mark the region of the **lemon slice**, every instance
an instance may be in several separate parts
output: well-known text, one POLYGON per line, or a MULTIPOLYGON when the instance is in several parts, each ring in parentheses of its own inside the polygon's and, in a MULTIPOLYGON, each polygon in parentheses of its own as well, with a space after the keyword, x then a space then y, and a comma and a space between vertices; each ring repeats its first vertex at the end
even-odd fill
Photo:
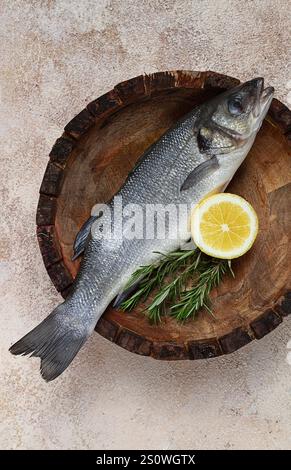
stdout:
POLYGON ((258 219, 255 210, 246 200, 239 196, 228 193, 221 193, 203 199, 194 209, 191 216, 191 231, 194 242, 202 252, 217 258, 228 259, 236 258, 241 256, 249 250, 255 241, 258 231, 258 219))

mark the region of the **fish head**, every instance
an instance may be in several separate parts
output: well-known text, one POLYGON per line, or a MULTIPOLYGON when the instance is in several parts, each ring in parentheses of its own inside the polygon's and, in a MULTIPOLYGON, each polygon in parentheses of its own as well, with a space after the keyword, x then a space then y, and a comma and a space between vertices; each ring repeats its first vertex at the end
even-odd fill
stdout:
POLYGON ((250 148, 268 110, 272 100, 275 88, 271 87, 264 88, 264 82, 263 78, 255 78, 227 91, 216 97, 210 102, 205 107, 201 114, 197 131, 197 140, 200 152, 212 155, 226 154, 246 146, 250 148))

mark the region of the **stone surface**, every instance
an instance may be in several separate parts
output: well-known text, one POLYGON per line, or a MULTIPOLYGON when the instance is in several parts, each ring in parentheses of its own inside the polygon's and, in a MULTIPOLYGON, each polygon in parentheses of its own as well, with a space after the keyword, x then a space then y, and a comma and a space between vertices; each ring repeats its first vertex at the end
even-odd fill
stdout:
POLYGON ((88 103, 121 81, 142 73, 183 68, 197 70, 210 69, 245 79, 260 75, 276 88, 276 97, 289 104, 291 85, 289 73, 288 32, 290 25, 287 15, 288 1, 189 0, 163 1, 142 0, 106 1, 31 1, 23 2, 2 0, 0 27, 1 70, 0 81, 1 107, 0 111, 1 161, 0 309, 2 329, 0 375, 0 447, 5 449, 110 448, 182 449, 187 448, 249 448, 286 449, 291 447, 291 367, 286 360, 288 341, 291 337, 291 319, 287 318, 274 332, 231 355, 209 360, 172 362, 157 361, 127 352, 96 334, 91 337, 70 368, 60 379, 50 384, 45 384, 39 376, 37 359, 15 358, 8 353, 9 346, 49 313, 61 299, 51 284, 41 259, 35 232, 35 216, 39 188, 51 148, 66 123, 88 103))

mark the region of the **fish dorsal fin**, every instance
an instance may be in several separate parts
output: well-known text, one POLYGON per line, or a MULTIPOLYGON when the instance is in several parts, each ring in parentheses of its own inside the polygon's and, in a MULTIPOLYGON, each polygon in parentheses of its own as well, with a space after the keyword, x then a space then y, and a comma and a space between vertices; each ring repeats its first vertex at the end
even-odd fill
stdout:
POLYGON ((72 258, 73 261, 79 257, 84 251, 87 244, 93 223, 97 220, 98 216, 90 216, 85 223, 84 223, 79 231, 76 236, 73 247, 74 253, 73 257, 72 258))

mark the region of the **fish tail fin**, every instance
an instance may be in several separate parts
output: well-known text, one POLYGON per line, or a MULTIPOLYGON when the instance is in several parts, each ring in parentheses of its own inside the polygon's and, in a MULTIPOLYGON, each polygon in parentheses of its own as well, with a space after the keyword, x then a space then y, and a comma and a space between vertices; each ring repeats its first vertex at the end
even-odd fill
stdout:
POLYGON ((13 345, 9 350, 13 355, 28 355, 41 358, 40 372, 45 381, 49 381, 53 380, 59 376, 69 365, 76 355, 90 334, 82 329, 73 330, 70 326, 70 322, 63 322, 66 302, 60 305, 46 318, 36 327, 13 345))

